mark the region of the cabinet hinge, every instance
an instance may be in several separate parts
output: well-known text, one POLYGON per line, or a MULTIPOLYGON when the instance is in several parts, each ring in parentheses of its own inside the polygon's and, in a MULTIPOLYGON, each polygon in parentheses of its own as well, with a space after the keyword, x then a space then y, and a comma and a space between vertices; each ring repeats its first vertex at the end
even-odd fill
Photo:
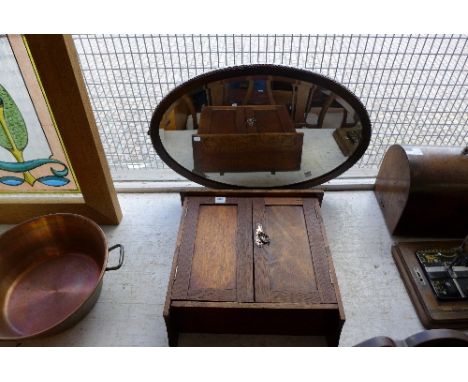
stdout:
POLYGON ((334 278, 332 273, 330 269, 329 271, 329 275, 331 284, 335 285, 334 284, 334 278))
POLYGON ((176 277, 177 277, 178 267, 177 265, 175 269, 173 281, 175 281, 176 277))

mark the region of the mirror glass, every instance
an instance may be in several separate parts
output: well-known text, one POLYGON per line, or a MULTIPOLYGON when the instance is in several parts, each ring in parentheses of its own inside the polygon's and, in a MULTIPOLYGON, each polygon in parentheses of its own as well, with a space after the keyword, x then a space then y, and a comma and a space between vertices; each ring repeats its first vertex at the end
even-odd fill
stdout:
POLYGON ((357 161, 367 147, 370 135, 370 125, 367 113, 357 97, 340 85, 324 77, 303 70, 258 64, 258 71, 254 66, 225 69, 203 75, 177 88, 160 103, 153 116, 150 131, 153 143, 162 159, 178 172, 199 183, 207 185, 261 188, 274 188, 295 185, 315 185, 338 175, 357 161))

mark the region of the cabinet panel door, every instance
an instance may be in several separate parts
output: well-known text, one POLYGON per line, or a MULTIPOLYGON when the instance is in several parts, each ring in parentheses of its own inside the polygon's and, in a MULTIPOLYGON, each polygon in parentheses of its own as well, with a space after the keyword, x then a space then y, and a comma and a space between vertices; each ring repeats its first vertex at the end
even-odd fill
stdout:
POLYGON ((248 302, 253 301, 253 255, 251 229, 252 209, 250 200, 239 198, 220 198, 216 204, 214 197, 192 197, 187 199, 186 215, 183 219, 183 227, 181 243, 178 252, 178 262, 172 295, 172 299, 185 299, 207 301, 233 301, 248 302))
POLYGON ((260 302, 332 303, 337 303, 336 296, 329 272, 328 255, 323 234, 319 203, 318 199, 286 198, 255 198, 253 204, 253 236, 259 224, 270 239, 270 243, 261 247, 254 244, 255 301, 260 302))

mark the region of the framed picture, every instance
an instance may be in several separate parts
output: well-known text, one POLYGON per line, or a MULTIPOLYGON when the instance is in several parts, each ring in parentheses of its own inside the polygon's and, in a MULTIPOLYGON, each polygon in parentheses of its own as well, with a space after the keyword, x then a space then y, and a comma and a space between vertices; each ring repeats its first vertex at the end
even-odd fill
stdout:
POLYGON ((89 217, 101 224, 118 224, 122 216, 79 65, 77 54, 71 36, 63 35, 0 35, 0 223, 15 223, 37 215, 59 212, 78 213, 89 217))

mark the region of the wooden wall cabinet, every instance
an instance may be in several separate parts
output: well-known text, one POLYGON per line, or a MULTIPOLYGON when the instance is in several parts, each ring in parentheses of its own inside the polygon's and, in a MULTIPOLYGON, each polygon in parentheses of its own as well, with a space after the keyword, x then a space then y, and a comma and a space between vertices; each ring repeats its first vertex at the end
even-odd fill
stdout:
POLYGON ((344 319, 342 306, 320 212, 320 203, 323 193, 315 191, 205 191, 188 192, 182 195, 183 213, 168 291, 164 315, 167 326, 170 345, 176 345, 179 332, 316 335, 326 336, 329 345, 337 345, 344 319), (255 244, 256 229, 260 224, 270 239, 270 244, 260 247, 255 244))

